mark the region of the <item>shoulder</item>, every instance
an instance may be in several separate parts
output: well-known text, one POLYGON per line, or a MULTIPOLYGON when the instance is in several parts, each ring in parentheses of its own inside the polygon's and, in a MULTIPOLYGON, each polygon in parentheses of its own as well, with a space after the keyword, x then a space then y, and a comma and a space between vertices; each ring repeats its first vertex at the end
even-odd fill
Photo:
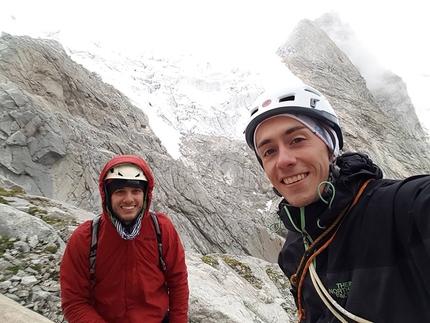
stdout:
POLYGON ((430 187, 430 175, 416 175, 407 178, 402 181, 402 187, 413 189, 420 189, 418 190, 424 189, 430 187))
POLYGON ((164 213, 151 211, 156 216, 157 220, 160 225, 172 226, 173 224, 170 218, 165 214, 164 213))
POLYGON ((91 236, 91 220, 88 220, 78 226, 73 232, 68 242, 68 244, 75 244, 80 242, 89 240, 91 236))
POLYGON ((90 230, 91 223, 91 219, 79 225, 79 226, 75 229, 67 242, 66 248, 63 256, 63 260, 75 261, 78 259, 82 259, 87 256, 90 248, 91 238, 91 228, 90 230))
POLYGON ((417 197, 421 194, 425 192, 429 192, 430 188, 430 175, 415 175, 402 180, 398 179, 386 179, 376 180, 369 183, 369 187, 379 190, 384 193, 391 191, 395 193, 397 198, 409 200, 417 197))
MULTIPOLYGON (((370 209, 376 209, 383 210, 382 214, 389 214, 399 223, 398 227, 404 227, 416 219, 423 219, 428 218, 428 211, 430 208, 430 179, 430 175, 410 176, 403 180, 376 180, 369 183, 368 194, 364 194, 363 200, 367 202, 370 209)), ((373 212, 368 213, 373 215, 373 212)))
POLYGON ((421 201, 419 200, 426 201, 426 205, 430 204, 428 198, 430 195, 430 175, 418 175, 407 178, 399 183, 398 196, 399 200, 414 202, 421 201))
POLYGON ((175 226, 172 221, 166 214, 159 212, 153 212, 156 216, 160 229, 163 236, 163 233, 168 233, 169 236, 177 236, 178 234, 176 229, 175 226))

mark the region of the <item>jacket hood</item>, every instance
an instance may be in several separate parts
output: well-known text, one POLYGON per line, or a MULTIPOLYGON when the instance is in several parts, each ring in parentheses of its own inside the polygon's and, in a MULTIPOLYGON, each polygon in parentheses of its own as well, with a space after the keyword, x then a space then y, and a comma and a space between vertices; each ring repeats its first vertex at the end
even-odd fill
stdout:
MULTIPOLYGON (((337 158, 331 181, 335 188, 334 193, 334 198, 330 209, 327 204, 320 200, 303 208, 306 224, 306 229, 309 233, 313 232, 317 235, 324 231, 324 228, 332 224, 342 210, 352 202, 364 181, 368 179, 380 179, 384 176, 381 170, 367 155, 360 153, 345 153, 337 158)), ((278 213, 286 228, 292 231, 297 231, 290 219, 291 218, 296 226, 301 223, 300 208, 294 207, 288 204, 285 199, 280 202, 278 213), (289 217, 285 209, 286 207, 290 215, 289 217)))
POLYGON ((145 161, 141 157, 134 155, 121 155, 113 158, 105 165, 100 174, 99 181, 99 189, 102 202, 103 213, 107 212, 106 211, 106 193, 104 185, 104 179, 108 171, 113 167, 119 164, 127 163, 134 164, 140 167, 143 171, 146 177, 148 182, 147 193, 146 192, 147 199, 146 208, 144 213, 148 212, 152 198, 152 193, 154 186, 154 179, 149 167, 145 161))
POLYGON ((337 159, 336 164, 339 167, 340 173, 336 179, 335 177, 335 182, 336 186, 340 184, 347 186, 347 187, 354 183, 369 179, 382 179, 383 175, 382 170, 376 165, 373 162, 367 155, 360 153, 354 152, 356 153, 346 153, 341 156, 337 159))

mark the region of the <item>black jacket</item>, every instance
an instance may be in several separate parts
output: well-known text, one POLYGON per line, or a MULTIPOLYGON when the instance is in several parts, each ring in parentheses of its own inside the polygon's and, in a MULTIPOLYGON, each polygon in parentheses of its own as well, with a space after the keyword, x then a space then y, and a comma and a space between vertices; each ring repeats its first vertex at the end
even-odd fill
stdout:
MULTIPOLYGON (((334 181, 334 200, 330 209, 324 202, 320 201, 305 207, 306 232, 315 240, 325 230, 319 227, 329 227, 344 208, 352 202, 363 182, 372 178, 355 206, 345 216, 339 230, 330 244, 316 259, 316 270, 325 287, 336 301, 349 312, 373 322, 430 322, 430 176, 414 176, 402 181, 382 179, 382 172, 367 156, 356 153, 348 153, 338 158, 337 164, 340 168, 340 173, 334 181)), ((300 210, 291 206, 284 200, 279 204, 279 214, 289 232, 284 246, 279 255, 278 263, 289 279, 294 274, 304 253, 304 245, 302 235, 295 227, 300 228, 300 210), (290 211, 288 217, 285 207, 290 211), (290 219, 296 223, 293 227, 290 219)), ((306 313, 305 322, 319 323, 338 322, 321 300, 313 285, 308 272, 304 281, 301 300, 306 313)), ((297 287, 292 286, 292 292, 297 302, 297 287)))

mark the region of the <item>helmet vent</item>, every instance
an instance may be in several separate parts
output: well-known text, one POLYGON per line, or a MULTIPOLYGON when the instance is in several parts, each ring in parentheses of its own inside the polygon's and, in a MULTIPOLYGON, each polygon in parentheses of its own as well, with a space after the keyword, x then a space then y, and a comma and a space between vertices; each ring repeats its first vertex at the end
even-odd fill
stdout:
POLYGON ((321 100, 315 98, 311 98, 310 101, 310 105, 312 108, 316 108, 317 102, 321 100))
POLYGON ((321 96, 321 92, 320 94, 317 90, 310 88, 305 88, 304 90, 308 92, 312 93, 316 95, 321 96))
POLYGON ((292 101, 296 100, 295 99, 295 97, 293 94, 292 96, 288 96, 280 99, 279 102, 292 101))
POLYGON ((255 108, 251 110, 251 116, 252 116, 256 113, 257 113, 259 109, 258 110, 258 106, 256 107, 255 108))

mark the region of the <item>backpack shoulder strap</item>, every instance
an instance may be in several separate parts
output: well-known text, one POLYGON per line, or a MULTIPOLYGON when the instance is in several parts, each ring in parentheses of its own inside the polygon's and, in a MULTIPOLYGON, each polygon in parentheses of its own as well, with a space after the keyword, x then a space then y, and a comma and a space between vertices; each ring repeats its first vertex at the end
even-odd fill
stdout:
POLYGON ((160 225, 159 227, 158 219, 155 212, 150 210, 149 212, 155 229, 157 237, 158 246, 159 256, 160 268, 164 273, 166 270, 166 265, 165 263, 162 255, 163 255, 162 251, 163 251, 162 243, 160 225))
POLYGON ((95 279, 94 275, 95 271, 95 265, 96 255, 98 244, 98 238, 99 226, 101 218, 101 215, 98 215, 98 216, 91 220, 91 241, 89 257, 90 267, 90 279, 92 284, 94 285, 95 283, 95 279))

